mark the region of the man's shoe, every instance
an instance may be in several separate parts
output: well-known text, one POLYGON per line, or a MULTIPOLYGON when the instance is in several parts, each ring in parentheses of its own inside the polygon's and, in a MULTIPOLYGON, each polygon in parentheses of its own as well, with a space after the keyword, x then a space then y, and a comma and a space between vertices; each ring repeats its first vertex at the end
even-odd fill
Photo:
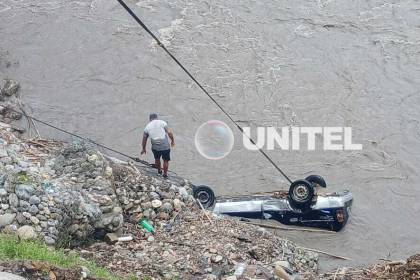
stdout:
POLYGON ((158 174, 161 175, 162 175, 162 170, 158 170, 158 174))
POLYGON ((168 175, 167 174, 163 174, 163 178, 167 179, 168 177, 168 175))

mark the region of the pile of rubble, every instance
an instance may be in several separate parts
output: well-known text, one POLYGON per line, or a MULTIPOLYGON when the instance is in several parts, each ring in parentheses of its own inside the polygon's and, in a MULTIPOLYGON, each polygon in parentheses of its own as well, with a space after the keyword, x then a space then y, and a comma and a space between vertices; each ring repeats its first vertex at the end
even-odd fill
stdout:
POLYGON ((153 234, 138 226, 136 222, 125 224, 122 234, 132 236, 134 241, 126 242, 119 242, 115 244, 97 243, 87 247, 78 249, 79 253, 86 258, 94 258, 96 262, 121 275, 129 276, 134 275, 140 279, 147 279, 151 277, 156 279, 279 279, 280 274, 286 279, 293 279, 285 271, 294 274, 299 273, 301 277, 313 275, 317 269, 318 255, 301 249, 294 244, 271 233, 262 228, 242 223, 238 220, 225 217, 214 216, 197 208, 184 209, 171 219, 155 223, 156 232, 153 234))
POLYGON ((183 208, 192 198, 186 191, 191 191, 189 185, 179 186, 143 175, 131 179, 122 175, 125 169, 138 172, 128 165, 114 163, 84 143, 78 143, 62 146, 60 143, 34 140, 28 141, 22 141, 6 128, 0 128, 0 229, 6 233, 16 233, 22 238, 26 239, 42 237, 49 246, 60 242, 72 240, 81 241, 95 235, 118 231, 123 225, 123 212, 142 214, 152 222, 156 219, 166 219, 172 214, 173 210, 183 208), (174 199, 157 199, 161 191, 160 187, 168 188, 167 196, 174 199), (111 164, 120 174, 114 177, 114 171, 111 164))
POLYGON ((46 263, 34 261, 15 261, 11 262, 0 262, 0 279, 17 280, 49 280, 53 279, 60 280, 79 280, 83 279, 88 280, 96 280, 95 278, 89 277, 86 274, 83 267, 77 267, 65 269, 51 265, 46 263))
POLYGON ((20 120, 23 115, 19 110, 21 104, 19 98, 18 93, 20 86, 16 81, 8 79, 0 81, 0 127, 4 128, 8 128, 12 130, 21 133, 25 131, 21 128, 12 124, 13 121, 20 120))
POLYGON ((319 279, 326 280, 345 280, 349 279, 354 280, 367 280, 371 279, 380 280, 394 280, 409 279, 411 280, 420 279, 420 254, 409 257, 406 261, 386 261, 367 268, 357 269, 359 268, 342 268, 338 269, 334 272, 324 274, 319 276, 319 279))

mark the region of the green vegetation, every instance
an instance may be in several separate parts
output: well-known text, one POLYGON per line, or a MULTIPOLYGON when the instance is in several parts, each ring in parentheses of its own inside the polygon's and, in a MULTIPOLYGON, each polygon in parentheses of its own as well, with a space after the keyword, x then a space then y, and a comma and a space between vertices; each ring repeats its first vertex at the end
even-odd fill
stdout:
POLYGON ((62 268, 70 268, 84 266, 89 269, 89 270, 94 277, 106 280, 122 280, 123 278, 114 275, 106 269, 98 266, 95 263, 81 259, 77 254, 70 254, 66 253, 61 249, 57 249, 55 250, 48 247, 40 241, 19 241, 16 237, 8 235, 0 235, 0 260, 4 261, 15 260, 24 260, 41 261, 53 266, 56 266, 62 268))

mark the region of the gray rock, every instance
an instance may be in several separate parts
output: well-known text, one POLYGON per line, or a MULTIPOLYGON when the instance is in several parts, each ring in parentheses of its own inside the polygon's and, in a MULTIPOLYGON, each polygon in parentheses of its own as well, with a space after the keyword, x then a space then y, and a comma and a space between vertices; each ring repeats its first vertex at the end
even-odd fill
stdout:
POLYGON ((118 235, 114 233, 107 233, 105 236, 104 241, 111 245, 112 245, 118 242, 118 235))
POLYGON ((5 213, 7 214, 0 215, 0 228, 2 228, 8 225, 12 224, 16 217, 16 215, 15 213, 11 214, 12 213, 5 213))
POLYGON ((45 237, 44 235, 44 240, 46 244, 46 245, 50 246, 54 246, 56 242, 52 237, 46 235, 45 237))
POLYGON ((19 200, 16 194, 12 193, 9 196, 9 203, 12 207, 16 207, 15 208, 19 206, 19 200))
POLYGON ((88 278, 91 274, 91 273, 87 267, 83 266, 81 266, 81 268, 82 272, 81 270, 82 277, 81 275, 82 279, 84 279, 88 278))
POLYGON ((148 209, 152 207, 152 206, 151 202, 143 202, 145 203, 141 203, 141 207, 144 209, 148 209))
POLYGON ((0 145, 0 158, 3 158, 8 157, 8 153, 4 146, 5 145, 0 145))
POLYGON ((95 226, 101 228, 105 227, 109 225, 113 222, 114 217, 114 213, 104 214, 103 216, 99 222, 95 224, 95 226))
POLYGON ((178 189, 179 192, 184 199, 187 198, 188 198, 189 194, 185 187, 182 187, 178 189))
POLYGON ((51 235, 58 235, 59 233, 59 231, 54 227, 50 227, 49 226, 48 231, 51 235))
POLYGON ((179 199, 174 199, 173 202, 175 211, 176 210, 180 210, 182 208, 183 204, 179 199))
POLYGON ((38 196, 33 195, 33 196, 30 197, 29 202, 29 203, 33 205, 37 205, 40 204, 41 200, 38 196))
POLYGON ((162 205, 161 210, 162 210, 168 213, 172 212, 173 211, 173 207, 171 203, 167 202, 166 202, 162 205))
POLYGON ((98 219, 101 215, 101 210, 97 204, 84 204, 84 208, 85 212, 86 213, 88 217, 90 217, 94 219, 98 219))
POLYGON ((20 184, 22 185, 17 185, 15 188, 15 192, 18 197, 19 198, 25 200, 29 200, 31 196, 34 192, 35 190, 32 186, 28 185, 20 184))
POLYGON ((9 156, 8 157, 4 157, 0 158, 0 162, 1 162, 7 165, 11 165, 13 163, 13 159, 9 156))
POLYGON ((214 263, 218 263, 222 261, 223 260, 223 256, 219 255, 217 255, 211 258, 211 259, 214 263))
POLYGON ((25 218, 30 219, 32 215, 30 213, 26 212, 22 212, 22 214, 25 218))
POLYGON ((17 230, 17 226, 13 224, 5 226, 3 230, 2 231, 3 233, 13 235, 11 234, 15 234, 17 230))
POLYGON ((24 200, 20 200, 19 203, 19 207, 21 207, 24 211, 28 210, 30 206, 29 202, 28 202, 24 200))
POLYGON ((18 236, 20 240, 29 240, 36 239, 37 235, 35 230, 34 227, 26 225, 23 226, 19 228, 18 228, 17 232, 17 236, 18 236))
POLYGON ((38 225, 40 223, 39 219, 34 216, 33 215, 30 219, 30 221, 33 223, 31 224, 38 225))
POLYGON ((39 211, 36 205, 32 205, 31 207, 30 205, 29 211, 32 215, 36 215, 39 211))
POLYGON ((39 214, 35 216, 41 221, 47 221, 47 218, 43 215, 39 214))
POLYGON ((6 196, 7 196, 8 193, 7 192, 4 188, 0 188, 0 195, 1 197, 6 196))
POLYGON ((22 213, 17 213, 16 217, 16 221, 20 224, 24 224, 26 220, 26 219, 23 215, 22 213))
POLYGON ((277 261, 272 265, 276 266, 277 266, 277 265, 287 269, 291 269, 290 263, 287 261, 277 261))
MULTIPOLYGON (((14 184, 13 184, 8 180, 6 179, 4 183, 4 186, 3 186, 5 190, 9 193, 10 193, 14 192, 15 188, 14 184)), ((11 166, 13 171, 14 167, 14 166, 11 166)))
POLYGON ((13 274, 5 272, 0 272, 0 280, 26 280, 26 279, 20 276, 13 274))
POLYGON ((15 81, 10 79, 6 79, 3 87, 1 90, 1 94, 9 97, 16 94, 18 91, 20 87, 19 83, 15 81))
POLYGON ((101 206, 100 208, 102 212, 102 213, 106 214, 104 213, 110 213, 112 211, 113 207, 112 205, 108 206, 101 206))
POLYGON ((160 199, 160 198, 159 194, 153 191, 149 193, 149 195, 151 198, 151 199, 155 200, 160 199))

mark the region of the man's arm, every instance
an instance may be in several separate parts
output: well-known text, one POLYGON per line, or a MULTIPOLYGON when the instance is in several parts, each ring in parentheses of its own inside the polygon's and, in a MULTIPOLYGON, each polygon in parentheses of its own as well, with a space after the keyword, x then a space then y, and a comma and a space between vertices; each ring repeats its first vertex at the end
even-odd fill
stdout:
POLYGON ((141 155, 146 154, 146 147, 148 136, 148 134, 144 133, 143 135, 142 144, 142 148, 141 155))
POLYGON ((168 128, 167 129, 167 133, 171 141, 171 147, 174 147, 175 145, 174 137, 172 129, 168 128))

